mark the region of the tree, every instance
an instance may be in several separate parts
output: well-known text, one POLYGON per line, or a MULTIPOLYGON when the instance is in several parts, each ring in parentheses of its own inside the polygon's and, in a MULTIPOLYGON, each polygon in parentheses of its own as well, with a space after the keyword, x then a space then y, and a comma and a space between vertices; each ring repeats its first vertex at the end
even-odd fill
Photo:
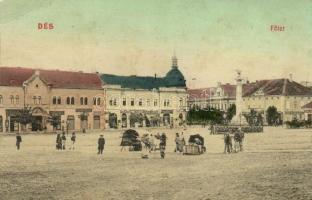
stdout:
POLYGON ((52 125, 53 129, 54 131, 58 125, 61 124, 61 119, 59 115, 51 114, 53 115, 50 115, 47 121, 52 125))
MULTIPOLYGON (((27 124, 31 123, 33 119, 32 115, 32 111, 31 107, 24 107, 23 109, 19 110, 19 112, 17 114, 17 121, 24 127, 26 127, 27 124)), ((24 128, 23 129, 24 131, 24 128)))
POLYGON ((253 109, 251 109, 249 113, 245 113, 244 116, 246 119, 249 125, 254 126, 262 126, 263 124, 263 122, 261 114, 256 111, 253 109))
POLYGON ((187 117, 188 122, 193 123, 205 123, 209 122, 215 124, 219 124, 223 123, 223 112, 217 109, 212 108, 206 109, 201 109, 197 107, 194 107, 188 112, 187 117))
POLYGON ((274 106, 269 106, 266 112, 267 121, 268 125, 270 125, 271 126, 276 124, 278 120, 279 116, 279 114, 276 107, 274 106))
POLYGON ((226 117, 227 121, 231 121, 234 116, 236 113, 236 106, 237 105, 234 104, 230 105, 230 106, 227 110, 227 116, 226 117))

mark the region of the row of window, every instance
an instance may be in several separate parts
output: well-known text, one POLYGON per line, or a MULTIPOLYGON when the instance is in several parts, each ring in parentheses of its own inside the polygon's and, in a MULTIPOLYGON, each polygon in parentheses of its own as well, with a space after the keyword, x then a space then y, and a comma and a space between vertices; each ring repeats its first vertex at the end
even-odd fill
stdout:
MULTIPOLYGON (((248 101, 252 99, 252 100, 256 100, 256 98, 260 99, 259 100, 263 98, 263 99, 267 100, 271 99, 272 100, 277 99, 278 100, 281 98, 279 97, 253 97, 251 98, 244 98, 243 101, 248 100, 248 101)), ((306 97, 296 97, 297 96, 293 97, 295 99, 299 98, 303 99, 306 97)), ((288 97, 287 95, 287 99, 290 99, 289 95, 288 97)), ((307 99, 311 99, 311 97, 307 97, 307 99)))
MULTIPOLYGON (((10 95, 10 100, 11 104, 19 104, 19 96, 18 95, 14 96, 15 95, 10 95)), ((0 104, 3 104, 3 97, 4 96, 0 95, 0 104)))
MULTIPOLYGON (((52 99, 52 103, 55 105, 59 105, 62 104, 62 100, 60 96, 54 96, 52 99)), ((75 98, 73 97, 66 97, 66 104, 69 105, 75 105, 75 98)), ((80 105, 88 105, 88 98, 86 97, 80 97, 80 105)), ((93 105, 101 105, 101 98, 99 97, 94 97, 93 100, 93 105)))
MULTIPOLYGON (((135 99, 133 98, 130 99, 130 102, 128 102, 126 98, 123 98, 122 100, 122 104, 123 106, 127 106, 127 102, 130 106, 135 106, 135 99)), ((151 101, 150 99, 146 99, 146 106, 156 106, 154 107, 158 106, 158 99, 154 99, 153 102, 153 104, 151 105, 151 101)), ((112 106, 118 106, 118 103, 116 98, 111 98, 109 101, 109 105, 112 106)), ((169 107, 170 105, 170 101, 169 99, 165 99, 163 102, 164 107, 169 107)), ((137 105, 139 106, 143 106, 144 104, 144 102, 142 98, 141 98, 137 100, 137 105)), ((179 101, 180 106, 183 106, 183 100, 182 97, 179 101)))

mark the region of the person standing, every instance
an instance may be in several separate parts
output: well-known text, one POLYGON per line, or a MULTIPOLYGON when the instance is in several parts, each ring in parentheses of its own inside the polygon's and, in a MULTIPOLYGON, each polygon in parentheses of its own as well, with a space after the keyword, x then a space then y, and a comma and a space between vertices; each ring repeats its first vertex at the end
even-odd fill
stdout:
POLYGON ((165 154, 166 142, 167 137, 166 137, 165 133, 162 133, 161 137, 160 135, 160 155, 163 160, 165 158, 165 154))
POLYGON ((18 151, 20 148, 20 143, 22 142, 22 138, 19 133, 17 133, 16 138, 16 146, 18 151))
POLYGON ((98 140, 98 154, 102 154, 104 149, 105 141, 104 137, 102 136, 104 135, 100 135, 100 138, 98 140))
POLYGON ((62 148, 62 141, 60 133, 57 133, 56 144, 56 149, 59 150, 62 148))
POLYGON ((179 133, 176 133, 175 141, 176 147, 174 151, 174 152, 178 152, 179 150, 179 144, 180 140, 179 133))
POLYGON ((71 138, 71 145, 70 149, 74 150, 75 148, 76 135, 75 132, 73 132, 71 138))
POLYGON ((239 132, 240 136, 239 147, 240 145, 240 151, 243 151, 243 145, 244 137, 244 133, 240 128, 239 132))
POLYGON ((62 147, 61 149, 64 150, 66 149, 66 139, 65 132, 63 132, 62 135, 61 139, 62 147))
POLYGON ((227 153, 231 153, 231 147, 230 146, 231 142, 231 138, 229 134, 230 133, 225 133, 224 136, 224 153, 226 154, 227 153))
POLYGON ((240 140, 241 142, 240 132, 239 131, 235 131, 234 136, 234 151, 236 154, 239 150, 240 152, 240 140))

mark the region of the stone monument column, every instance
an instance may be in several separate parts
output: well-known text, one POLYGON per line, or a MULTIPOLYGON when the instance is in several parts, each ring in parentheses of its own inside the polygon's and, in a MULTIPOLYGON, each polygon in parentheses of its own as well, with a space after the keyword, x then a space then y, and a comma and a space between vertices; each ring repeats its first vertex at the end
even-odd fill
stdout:
POLYGON ((236 113, 234 117, 232 118, 231 123, 233 125, 246 125, 248 124, 245 118, 242 114, 243 108, 243 103, 242 94, 243 96, 242 87, 242 82, 243 80, 241 76, 241 71, 239 70, 237 70, 237 76, 235 80, 236 80, 236 98, 235 102, 236 108, 236 113))

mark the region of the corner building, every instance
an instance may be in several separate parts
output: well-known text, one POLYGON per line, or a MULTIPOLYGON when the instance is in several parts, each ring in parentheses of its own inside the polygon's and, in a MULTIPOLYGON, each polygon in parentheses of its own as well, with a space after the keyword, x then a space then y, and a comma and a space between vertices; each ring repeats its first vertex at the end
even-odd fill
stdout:
POLYGON ((28 68, 12 67, 0 67, 0 132, 17 132, 21 130, 28 131, 76 130, 91 129, 103 129, 105 124, 104 113, 104 96, 102 83, 97 74, 77 72, 73 72, 54 70, 37 70, 28 68), (30 110, 32 116, 31 122, 25 126, 19 123, 19 112, 26 108, 30 110))
POLYGON ((172 67, 165 77, 147 76, 121 76, 109 74, 101 74, 100 76, 104 84, 104 91, 106 99, 105 107, 106 113, 106 127, 111 128, 149 127, 166 126, 176 127, 185 123, 187 103, 186 83, 184 76, 178 68, 177 57, 172 57, 172 67))

